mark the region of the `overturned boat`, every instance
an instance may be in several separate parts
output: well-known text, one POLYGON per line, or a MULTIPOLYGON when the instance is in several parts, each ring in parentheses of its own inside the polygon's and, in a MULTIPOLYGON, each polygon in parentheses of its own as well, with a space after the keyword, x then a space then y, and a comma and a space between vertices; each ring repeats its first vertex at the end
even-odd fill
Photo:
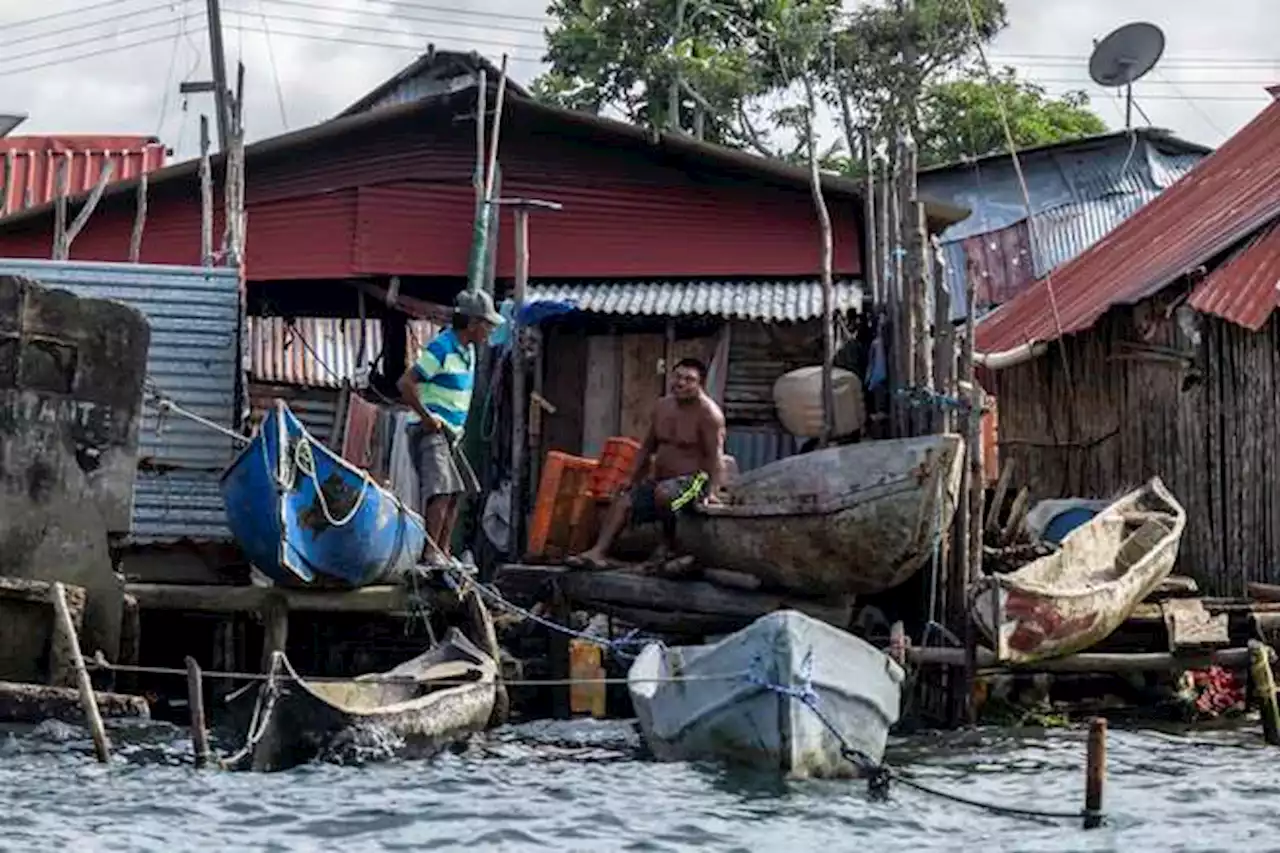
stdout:
POLYGON ((743 474, 731 483, 724 503, 698 505, 679 515, 677 533, 678 545, 704 565, 754 574, 766 585, 806 595, 873 594, 907 581, 929 558, 954 517, 964 457, 963 438, 953 433, 837 446, 789 457, 743 474))
POLYGON ((971 617, 1004 662, 1025 663, 1073 654, 1096 644, 1117 629, 1135 608, 1169 575, 1175 562, 1186 519, 1184 510, 1158 477, 1114 502, 1065 536, 1058 551, 1036 560, 1011 573, 984 577, 975 584, 969 602, 971 617))
POLYGON ((402 576, 416 565, 426 538, 423 519, 361 470, 314 438, 281 400, 276 399, 274 408, 262 421, 253 439, 222 476, 221 486, 228 523, 239 545, 257 568, 278 584, 307 585, 326 582, 356 588, 402 576))
POLYGON ((298 675, 283 653, 275 653, 268 678, 257 687, 243 690, 228 699, 233 717, 246 733, 243 748, 222 763, 231 770, 279 771, 319 759, 343 761, 408 753, 422 758, 487 727, 497 696, 497 663, 453 627, 438 646, 386 672, 337 681, 310 680, 298 675))
POLYGON ((628 672, 628 686, 644 740, 655 756, 662 760, 718 760, 776 772, 792 778, 857 776, 862 769, 881 763, 889 728, 898 720, 904 671, 893 659, 857 637, 793 610, 785 610, 766 615, 747 627, 711 645, 679 647, 647 644, 628 672))

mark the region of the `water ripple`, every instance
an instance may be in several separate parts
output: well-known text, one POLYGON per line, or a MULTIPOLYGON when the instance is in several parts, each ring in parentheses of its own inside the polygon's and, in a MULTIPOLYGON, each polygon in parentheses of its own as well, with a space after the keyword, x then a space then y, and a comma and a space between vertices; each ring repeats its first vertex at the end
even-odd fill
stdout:
MULTIPOLYGON (((1272 751, 1258 746, 1257 725, 1192 737, 1152 731, 1114 731, 1109 739, 1108 826, 1088 834, 1075 825, 991 815, 898 786, 888 802, 872 802, 858 783, 822 781, 795 783, 703 764, 664 764, 642 760, 633 724, 583 721, 507 727, 431 761, 393 761, 361 767, 320 764, 270 776, 193 770, 189 742, 185 731, 165 724, 112 726, 115 754, 109 766, 93 764, 91 742, 82 728, 58 725, 0 731, 0 853, 55 850, 94 851, 306 851, 340 849, 345 853, 399 850, 716 851, 1016 849, 1020 851, 1245 851, 1274 849, 1280 822, 1272 751)), ((1083 731, 981 731, 894 739, 888 758, 928 784, 961 794, 1012 805, 1060 810, 1078 808, 1083 785, 1083 731)))

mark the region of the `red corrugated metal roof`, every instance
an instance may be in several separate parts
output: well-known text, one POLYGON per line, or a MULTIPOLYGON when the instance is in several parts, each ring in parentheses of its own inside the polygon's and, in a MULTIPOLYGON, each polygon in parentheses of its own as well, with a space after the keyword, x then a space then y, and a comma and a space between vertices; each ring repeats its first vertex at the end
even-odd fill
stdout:
POLYGON ((1280 223, 1274 225, 1227 262, 1221 265, 1195 287, 1189 300, 1189 305, 1199 311, 1216 315, 1256 332, 1264 325, 1274 309, 1280 304, 1280 223))
POLYGON ((3 166, 0 170, 0 217, 47 203, 55 199, 57 171, 61 160, 68 163, 68 195, 73 197, 92 190, 107 162, 114 162, 113 182, 126 180, 165 166, 166 149, 155 137, 134 135, 47 135, 43 136, 11 136, 0 139, 0 153, 3 157, 3 166))
POLYGON ((1029 341, 1043 341, 1086 330, 1112 306, 1136 303, 1248 237, 1280 215, 1280 103, 1279 99, 1178 181, 1087 250, 1052 274, 1053 300, 1049 298, 1048 279, 1042 279, 982 321, 977 328, 977 348, 989 352, 1008 350, 1029 341))

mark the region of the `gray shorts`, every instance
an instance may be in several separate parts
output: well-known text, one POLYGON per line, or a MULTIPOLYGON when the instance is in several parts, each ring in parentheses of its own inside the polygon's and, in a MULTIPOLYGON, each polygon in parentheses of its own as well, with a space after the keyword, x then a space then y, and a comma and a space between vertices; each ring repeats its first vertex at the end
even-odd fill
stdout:
POLYGON ((419 479, 419 495, 424 511, 428 500, 444 496, 479 494, 479 483, 461 448, 451 449, 449 438, 443 433, 425 430, 417 423, 409 425, 410 448, 419 479))

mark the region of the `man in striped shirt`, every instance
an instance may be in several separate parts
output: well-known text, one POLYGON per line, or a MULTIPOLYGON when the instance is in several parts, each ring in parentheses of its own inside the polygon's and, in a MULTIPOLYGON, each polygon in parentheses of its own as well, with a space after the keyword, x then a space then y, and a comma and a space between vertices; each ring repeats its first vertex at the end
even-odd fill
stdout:
MULTIPOLYGON (((495 327, 504 321, 484 291, 463 291, 456 299, 451 327, 443 331, 422 348, 416 362, 408 368, 397 384, 403 399, 413 412, 410 421, 410 448, 419 477, 419 491, 428 534, 446 557, 450 554, 450 544, 462 496, 479 492, 478 480, 460 448, 473 390, 476 345, 484 346, 495 327)), ((439 556, 429 542, 424 558, 433 563, 439 556)))

